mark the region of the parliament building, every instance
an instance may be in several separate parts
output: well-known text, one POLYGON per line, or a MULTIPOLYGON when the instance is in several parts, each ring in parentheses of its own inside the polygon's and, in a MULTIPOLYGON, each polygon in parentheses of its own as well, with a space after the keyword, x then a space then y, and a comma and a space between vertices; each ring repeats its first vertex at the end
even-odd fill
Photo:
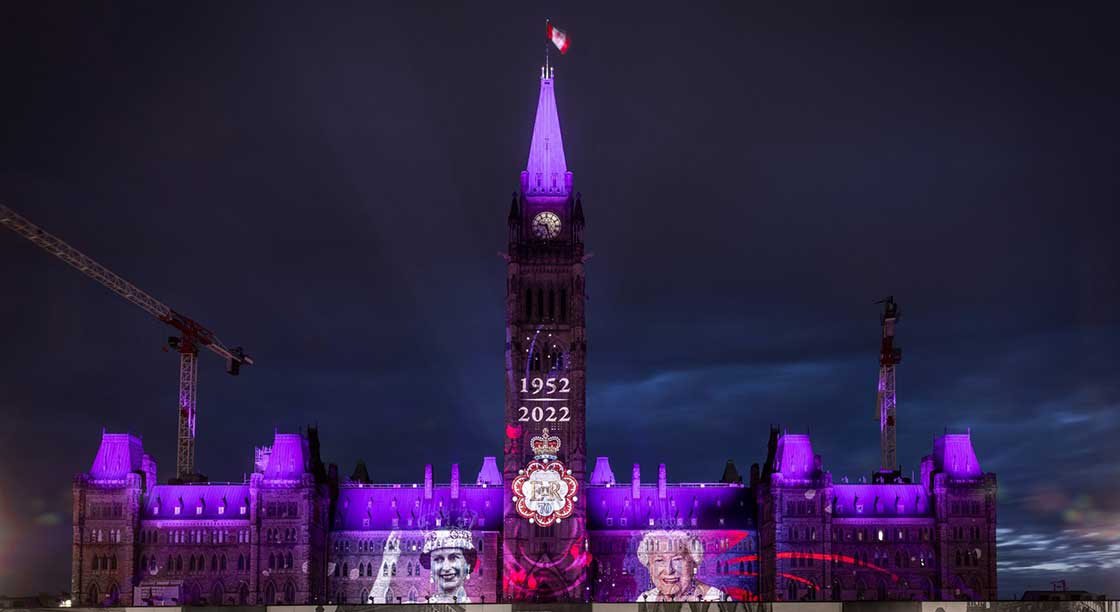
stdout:
POLYGON ((606 456, 587 461, 584 208, 566 163, 551 73, 543 74, 528 160, 507 214, 504 448, 465 473, 451 465, 449 482, 435 482, 430 464, 415 483, 372 483, 362 463, 347 478, 322 460, 318 430, 276 434, 271 446, 256 449, 254 470, 245 482, 159 484, 156 464, 134 434, 104 433, 89 471, 74 477, 72 591, 75 605, 209 605, 418 603, 888 600, 996 599, 996 478, 981 469, 968 432, 937 437, 914 483, 893 464, 894 407, 891 350, 882 353, 890 381, 880 383, 884 439, 892 445, 882 468, 859 482, 834 481, 807 436, 772 428, 745 480, 729 461, 719 482, 669 483, 666 467, 612 466, 606 456))

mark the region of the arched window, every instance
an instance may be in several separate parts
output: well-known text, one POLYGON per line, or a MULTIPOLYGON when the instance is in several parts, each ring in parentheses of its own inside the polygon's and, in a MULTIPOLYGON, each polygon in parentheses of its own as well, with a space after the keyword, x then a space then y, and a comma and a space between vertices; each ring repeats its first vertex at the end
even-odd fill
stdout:
POLYGON ((225 570, 227 569, 227 559, 225 554, 223 554, 220 558, 220 569, 224 571, 225 570))
POLYGON ((787 580, 787 589, 788 601, 797 601, 797 585, 795 581, 791 580, 787 580))
POLYGON ((196 561, 195 557, 192 555, 190 556, 189 567, 189 571, 194 572, 196 568, 196 561))
POLYGON ((244 570, 244 556, 241 554, 239 554, 238 562, 237 564, 237 568, 240 572, 244 570))
POLYGON ((548 317, 550 320, 555 318, 555 292, 551 287, 548 292, 548 317))
POLYGON ((830 599, 834 601, 841 601, 841 593, 842 589, 840 581, 837 577, 833 579, 830 599))
POLYGON ((412 577, 413 573, 413 567, 411 562, 409 562, 407 566, 407 575, 412 577))
POLYGON ((100 558, 96 555, 91 558, 91 569, 95 571, 100 570, 100 558))
POLYGON ((285 586, 284 591, 284 603, 289 604, 295 604, 295 588, 292 582, 289 581, 285 586))
POLYGON ((265 594, 265 605, 272 605, 276 604, 276 588, 273 582, 269 582, 266 587, 265 594))
POLYGON ((210 604, 212 605, 219 606, 224 604, 224 588, 220 580, 213 585, 210 597, 210 604))
POLYGON ((902 567, 903 565, 903 559, 901 551, 896 551, 895 558, 895 566, 898 567, 902 567))
POLYGON ((397 564, 394 562, 392 565, 391 571, 391 575, 395 576, 397 573, 397 564))
POLYGON ((117 558, 115 554, 110 558, 110 569, 112 570, 116 570, 117 568, 117 558))
POLYGON ((212 555, 211 560, 211 568, 210 568, 212 572, 216 572, 218 569, 218 562, 217 557, 216 555, 212 555))
POLYGON ((249 589, 246 583, 242 582, 239 586, 238 591, 238 605, 244 606, 248 605, 249 595, 249 589))
POLYGON ((119 586, 115 583, 111 585, 108 596, 108 603, 111 605, 118 604, 120 599, 120 593, 119 586))
POLYGON ((99 599, 99 592, 98 588, 96 584, 90 584, 88 592, 88 604, 95 606, 100 604, 99 599))
POLYGON ((532 301, 532 289, 526 289, 525 296, 525 316, 526 320, 532 320, 533 316, 532 301))
POLYGON ((886 585, 884 581, 880 579, 877 590, 877 599, 881 601, 887 599, 887 594, 886 585))
POLYGON ((568 308, 567 293, 566 288, 561 288, 560 293, 560 301, 559 305, 560 313, 560 321, 566 324, 568 317, 568 308))
POLYGON ((343 578, 349 578, 349 569, 348 562, 343 564, 342 568, 343 578))
POLYGON ((276 567, 275 555, 272 553, 270 553, 269 558, 269 564, 268 566, 270 570, 276 569, 275 565, 276 567))
POLYGON ((290 552, 288 552, 286 558, 286 568, 291 569, 293 566, 293 558, 290 552))
POLYGON ((958 548, 955 552, 955 565, 959 567, 962 563, 961 552, 958 548))
POLYGON ((181 572, 183 569, 183 562, 181 556, 182 555, 177 555, 176 558, 175 567, 176 565, 176 571, 181 572))

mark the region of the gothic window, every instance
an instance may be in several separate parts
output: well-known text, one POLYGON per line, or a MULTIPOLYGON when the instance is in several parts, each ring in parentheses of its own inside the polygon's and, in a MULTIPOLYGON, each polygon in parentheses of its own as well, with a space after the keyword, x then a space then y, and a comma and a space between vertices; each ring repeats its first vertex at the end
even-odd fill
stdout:
POLYGON ((98 588, 96 584, 91 584, 89 588, 88 595, 90 605, 99 605, 99 593, 98 588))
POLYGON ((409 562, 407 566, 407 575, 412 577, 413 573, 413 567, 411 562, 409 562))
POLYGON ((117 568, 117 558, 115 554, 110 558, 110 569, 112 570, 116 570, 117 568))
POLYGON ((902 555, 901 551, 896 551, 895 556, 895 566, 898 567, 902 567, 903 565, 902 559, 902 555))
POLYGON ((551 320, 555 318, 555 291, 550 288, 548 292, 548 318, 551 320))
POLYGON ((247 583, 242 582, 239 587, 238 592, 238 605, 244 606, 248 605, 249 591, 247 583))
POLYGON ((961 552, 958 548, 955 553, 955 564, 956 566, 960 566, 962 561, 961 556, 961 552))
POLYGON ((295 601, 295 589, 294 585, 289 581, 284 588, 284 603, 289 604, 293 604, 295 601))
POLYGON ((841 584, 839 579, 833 579, 830 599, 836 601, 841 600, 841 584))
POLYGON ((218 562, 217 557, 216 555, 212 555, 211 559, 210 570, 215 573, 218 569, 218 562))
POLYGON ((525 320, 532 320, 532 289, 526 289, 524 302, 525 304, 525 320))
POLYGON ((189 571, 191 572, 195 571, 196 567, 195 562, 195 558, 192 554, 190 557, 189 566, 189 571))
POLYGON ((397 565, 394 561, 394 563, 392 563, 391 571, 391 575, 395 576, 397 573, 397 565))
POLYGON ((276 564, 275 555, 272 553, 270 553, 269 558, 269 569, 271 570, 276 569, 276 564))
POLYGON ((561 288, 560 293, 560 302, 559 306, 560 312, 560 322, 566 323, 568 319, 568 312, 567 314, 568 306, 567 293, 566 288, 561 288))
POLYGON ((537 306, 536 304, 537 318, 539 320, 543 320, 545 315, 544 300, 544 293, 543 289, 537 289, 536 296, 537 306))
POLYGON ((286 558, 286 568, 291 569, 293 566, 293 558, 290 552, 288 552, 286 558))
POLYGON ((272 605, 276 604, 276 590, 275 585, 270 581, 266 587, 265 594, 265 605, 272 605))
POLYGON ((241 554, 239 554, 238 562, 237 564, 237 568, 240 572, 244 570, 244 556, 241 554))
POLYGON ((794 580, 788 580, 788 601, 797 601, 797 586, 794 580))

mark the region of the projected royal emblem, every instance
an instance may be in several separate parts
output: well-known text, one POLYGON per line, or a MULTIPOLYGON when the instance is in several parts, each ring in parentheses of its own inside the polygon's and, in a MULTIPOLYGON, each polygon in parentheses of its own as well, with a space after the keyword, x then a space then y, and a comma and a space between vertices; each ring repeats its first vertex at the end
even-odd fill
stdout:
POLYGON ((557 458, 561 442, 558 437, 549 435, 549 430, 545 427, 540 435, 530 438, 530 445, 536 458, 520 471, 512 483, 513 499, 516 512, 531 523, 547 527, 572 515, 577 499, 578 483, 564 463, 557 458))

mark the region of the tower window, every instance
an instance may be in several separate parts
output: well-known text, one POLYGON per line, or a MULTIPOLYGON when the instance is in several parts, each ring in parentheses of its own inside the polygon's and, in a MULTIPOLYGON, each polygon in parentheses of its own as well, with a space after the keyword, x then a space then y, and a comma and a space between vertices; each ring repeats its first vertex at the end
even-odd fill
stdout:
POLYGON ((548 315, 549 319, 555 319, 555 291, 551 288, 548 293, 548 315))
POLYGON ((560 314, 560 318, 561 322, 567 322, 567 308, 568 308, 566 287, 560 290, 560 302, 559 306, 560 314))
POLYGON ((526 289, 525 296, 525 316, 526 320, 532 320, 532 289, 526 289))

